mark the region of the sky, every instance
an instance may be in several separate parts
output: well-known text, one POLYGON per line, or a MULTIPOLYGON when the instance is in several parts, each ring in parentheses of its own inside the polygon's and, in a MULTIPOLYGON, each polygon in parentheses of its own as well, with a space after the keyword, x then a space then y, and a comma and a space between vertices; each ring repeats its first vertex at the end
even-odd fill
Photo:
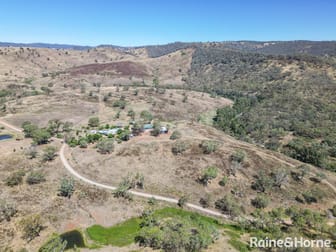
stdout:
POLYGON ((2 0, 0 7, 0 41, 26 43, 37 42, 88 45, 93 46, 103 44, 110 44, 124 46, 134 46, 156 44, 163 44, 176 41, 189 42, 248 40, 268 41, 273 40, 336 40, 336 0, 330 0, 204 0, 64 0, 2 0))

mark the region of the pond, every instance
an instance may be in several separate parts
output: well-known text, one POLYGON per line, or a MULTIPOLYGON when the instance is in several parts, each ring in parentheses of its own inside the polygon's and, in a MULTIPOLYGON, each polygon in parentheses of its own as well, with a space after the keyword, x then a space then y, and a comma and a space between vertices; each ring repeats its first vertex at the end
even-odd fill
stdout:
POLYGON ((77 230, 73 230, 68 232, 67 232, 60 235, 61 239, 67 241, 67 244, 66 249, 69 249, 77 247, 78 248, 84 248, 85 246, 84 240, 82 234, 77 230))
POLYGON ((3 140, 9 139, 13 138, 13 136, 8 134, 2 134, 4 135, 0 135, 0 141, 3 140))

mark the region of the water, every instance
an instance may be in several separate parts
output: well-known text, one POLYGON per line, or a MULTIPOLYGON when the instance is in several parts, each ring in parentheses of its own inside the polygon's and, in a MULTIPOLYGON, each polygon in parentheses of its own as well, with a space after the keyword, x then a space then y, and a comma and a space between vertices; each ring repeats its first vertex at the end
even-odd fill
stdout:
POLYGON ((66 249, 69 249, 77 247, 77 248, 81 248, 85 247, 85 245, 83 237, 81 233, 77 230, 74 230, 67 232, 60 235, 61 239, 67 241, 67 245, 66 249))
POLYGON ((7 134, 3 134, 5 135, 0 135, 0 141, 3 140, 10 139, 14 136, 7 134))

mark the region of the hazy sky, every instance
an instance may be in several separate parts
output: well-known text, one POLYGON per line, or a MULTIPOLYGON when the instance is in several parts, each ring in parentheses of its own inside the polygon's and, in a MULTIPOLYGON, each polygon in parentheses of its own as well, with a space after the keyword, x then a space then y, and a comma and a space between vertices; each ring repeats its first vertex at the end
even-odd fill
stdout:
POLYGON ((301 39, 314 40, 336 40, 336 0, 244 0, 233 0, 229 1, 221 0, 178 0, 91 0, 20 0, 2 0, 0 7, 0 41, 13 42, 36 42, 61 43, 87 45, 109 44, 120 45, 134 45, 159 44, 177 41, 213 41, 236 40, 297 40, 301 39))

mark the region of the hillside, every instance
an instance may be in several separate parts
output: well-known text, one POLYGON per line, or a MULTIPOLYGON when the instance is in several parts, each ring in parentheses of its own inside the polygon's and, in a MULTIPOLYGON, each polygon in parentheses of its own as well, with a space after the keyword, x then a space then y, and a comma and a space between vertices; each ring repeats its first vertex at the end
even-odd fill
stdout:
MULTIPOLYGON (((147 251, 160 248, 168 252, 173 240, 181 246, 189 246, 196 251, 247 251, 249 237, 256 235, 275 238, 298 235, 335 240, 336 194, 336 57, 335 42, 294 41, 290 42, 259 42, 239 41, 218 43, 173 43, 168 45, 125 48, 104 45, 94 48, 74 48, 63 44, 56 48, 0 47, 0 135, 9 135, 13 138, 0 141, 1 161, 0 165, 1 189, 0 251, 37 251, 42 245, 49 246, 54 242, 61 246, 63 241, 69 241, 67 232, 76 230, 81 251, 147 251), (28 232, 34 223, 38 233, 28 232), (197 233, 198 243, 191 238, 197 233), (143 195, 154 195, 148 199, 143 195), (149 126, 154 130, 145 130, 149 126), (158 240, 154 246, 152 240, 158 240)), ((74 245, 68 245, 71 252, 74 245)))

